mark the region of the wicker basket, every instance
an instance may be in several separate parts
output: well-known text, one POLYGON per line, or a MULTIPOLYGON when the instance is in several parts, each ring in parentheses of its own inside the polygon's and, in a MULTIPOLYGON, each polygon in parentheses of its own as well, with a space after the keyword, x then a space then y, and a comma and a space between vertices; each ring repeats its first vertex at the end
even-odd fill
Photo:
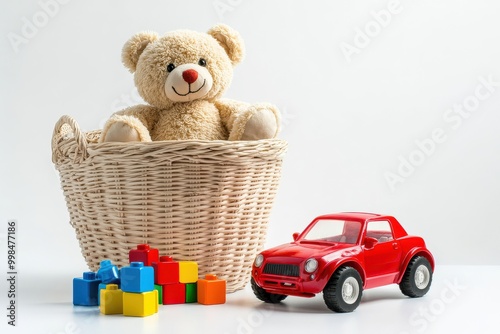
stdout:
POLYGON ((190 260, 198 262, 200 275, 214 273, 226 280, 228 293, 243 288, 249 280, 252 262, 255 256, 262 248, 265 241, 268 220, 280 178, 281 164, 287 145, 285 141, 275 139, 255 141, 170 141, 143 143, 108 143, 98 144, 99 131, 83 133, 71 116, 62 116, 55 126, 52 142, 52 159, 59 173, 70 217, 70 223, 74 228, 84 257, 91 270, 96 270, 101 259, 110 259, 120 266, 128 264, 128 252, 138 244, 147 243, 160 250, 160 254, 173 256, 177 260, 190 260))

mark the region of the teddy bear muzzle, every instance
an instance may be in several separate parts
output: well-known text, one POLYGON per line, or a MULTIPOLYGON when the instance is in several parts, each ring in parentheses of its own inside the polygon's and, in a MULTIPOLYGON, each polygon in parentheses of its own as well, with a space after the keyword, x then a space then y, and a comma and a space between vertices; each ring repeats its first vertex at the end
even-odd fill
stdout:
POLYGON ((195 64, 183 64, 172 70, 167 77, 165 84, 165 93, 169 99, 175 102, 186 102, 191 101, 205 97, 213 86, 213 80, 211 74, 206 68, 195 64))

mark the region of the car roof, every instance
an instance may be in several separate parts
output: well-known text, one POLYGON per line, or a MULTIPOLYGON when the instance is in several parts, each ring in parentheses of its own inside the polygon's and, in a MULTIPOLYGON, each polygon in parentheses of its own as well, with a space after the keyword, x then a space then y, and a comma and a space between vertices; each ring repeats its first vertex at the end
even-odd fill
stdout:
POLYGON ((359 221, 363 222, 371 219, 378 218, 382 218, 386 217, 389 218, 390 216, 372 213, 362 212, 343 212, 339 213, 327 214, 319 216, 315 219, 333 219, 348 220, 359 221))

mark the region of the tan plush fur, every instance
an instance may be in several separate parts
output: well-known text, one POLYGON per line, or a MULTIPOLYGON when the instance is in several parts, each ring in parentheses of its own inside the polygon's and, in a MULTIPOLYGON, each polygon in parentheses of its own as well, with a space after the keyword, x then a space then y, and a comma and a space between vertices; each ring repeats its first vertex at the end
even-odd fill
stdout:
POLYGON ((148 104, 132 106, 113 115, 106 123, 101 135, 100 142, 113 141, 149 141, 199 139, 206 140, 252 140, 274 138, 279 131, 280 117, 279 109, 269 104, 251 104, 220 98, 231 83, 233 72, 233 67, 244 58, 244 45, 239 33, 225 25, 217 25, 205 33, 183 30, 168 33, 161 37, 155 32, 144 32, 134 35, 124 46, 122 53, 122 62, 134 75, 135 84, 140 94, 148 104))

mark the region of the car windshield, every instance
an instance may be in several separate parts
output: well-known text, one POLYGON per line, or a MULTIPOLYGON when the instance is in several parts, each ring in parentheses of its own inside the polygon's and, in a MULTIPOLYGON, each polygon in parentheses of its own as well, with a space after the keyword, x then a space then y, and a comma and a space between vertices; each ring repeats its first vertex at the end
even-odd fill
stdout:
POLYGON ((320 241, 335 242, 351 244, 355 244, 358 238, 361 228, 361 222, 329 219, 318 219, 310 229, 300 240, 313 241, 320 241))

